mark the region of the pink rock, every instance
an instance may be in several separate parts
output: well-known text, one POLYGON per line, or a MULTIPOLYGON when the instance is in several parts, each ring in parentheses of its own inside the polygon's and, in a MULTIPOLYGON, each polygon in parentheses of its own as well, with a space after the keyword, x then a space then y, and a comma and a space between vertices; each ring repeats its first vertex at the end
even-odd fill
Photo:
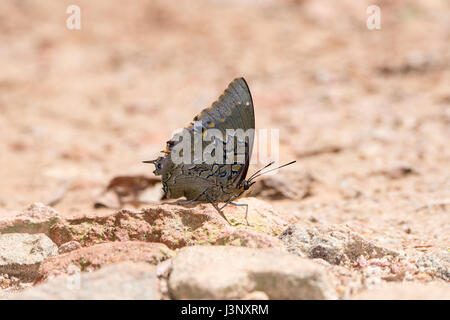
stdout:
POLYGON ((41 265, 38 272, 38 276, 35 283, 42 282, 60 275, 67 275, 72 273, 74 267, 81 271, 92 271, 100 268, 106 265, 117 263, 124 261, 140 262, 144 262, 156 265, 160 262, 172 257, 174 253, 164 245, 160 243, 150 243, 135 241, 127 241, 123 242, 113 242, 94 245, 90 247, 79 249, 50 258, 44 261, 41 265))

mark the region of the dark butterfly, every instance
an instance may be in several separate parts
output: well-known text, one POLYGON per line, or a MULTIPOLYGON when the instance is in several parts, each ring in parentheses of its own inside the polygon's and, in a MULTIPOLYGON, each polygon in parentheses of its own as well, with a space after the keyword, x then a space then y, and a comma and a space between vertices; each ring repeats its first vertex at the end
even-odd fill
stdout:
MULTIPOLYGON (((217 130, 226 138, 222 139, 216 136, 205 139, 201 142, 202 150, 206 149, 212 139, 215 148, 210 154, 223 151, 223 160, 213 162, 203 160, 185 163, 176 163, 172 160, 175 153, 179 156, 183 156, 183 151, 176 150, 179 143, 183 142, 186 137, 182 139, 177 135, 167 142, 165 156, 152 160, 143 162, 155 164, 154 175, 162 175, 163 190, 166 198, 179 198, 184 196, 188 201, 210 202, 224 219, 229 222, 221 210, 229 204, 240 206, 246 206, 245 218, 247 223, 248 204, 233 202, 252 186, 255 178, 263 174, 262 170, 273 164, 272 162, 245 180, 248 170, 253 147, 255 122, 253 101, 246 81, 242 78, 238 78, 231 82, 226 90, 212 106, 203 110, 185 130, 191 135, 187 137, 189 142, 194 141, 195 132, 208 138, 208 131, 217 130), (247 134, 242 137, 229 135, 227 129, 240 129, 247 134), (219 209, 218 202, 226 202, 219 209)), ((195 148, 190 148, 188 156, 195 156, 195 148)), ((293 161, 278 168, 280 168, 295 162, 293 161)))

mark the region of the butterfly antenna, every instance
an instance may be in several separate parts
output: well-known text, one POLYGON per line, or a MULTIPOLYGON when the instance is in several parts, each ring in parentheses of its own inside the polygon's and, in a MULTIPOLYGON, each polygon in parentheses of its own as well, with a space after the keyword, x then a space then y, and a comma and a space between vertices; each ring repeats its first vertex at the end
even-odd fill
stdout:
MULTIPOLYGON (((251 176, 248 180, 249 181, 250 181, 260 176, 268 173, 273 171, 287 166, 292 164, 296 162, 296 160, 294 160, 290 162, 275 168, 269 170, 265 172, 259 173, 262 170, 268 166, 265 167, 257 172, 260 174, 255 174, 251 176)), ((270 164, 271 165, 273 162, 270 164)))
POLYGON ((155 163, 156 162, 156 158, 155 160, 141 161, 144 163, 155 163))
POLYGON ((275 163, 275 161, 273 161, 271 162, 262 168, 260 169, 251 176, 250 177, 248 180, 249 181, 255 176, 263 170, 275 163))

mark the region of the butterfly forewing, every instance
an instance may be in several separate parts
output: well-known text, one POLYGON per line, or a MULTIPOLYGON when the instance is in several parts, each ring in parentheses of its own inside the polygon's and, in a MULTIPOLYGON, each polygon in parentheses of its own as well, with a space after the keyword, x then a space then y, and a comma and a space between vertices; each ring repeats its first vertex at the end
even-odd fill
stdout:
MULTIPOLYGON (((211 107, 204 110, 198 115, 197 119, 202 122, 205 127, 210 127, 220 129, 225 139, 234 139, 233 143, 229 147, 234 148, 235 153, 239 151, 237 147, 239 142, 244 144, 244 141, 238 141, 238 139, 227 136, 227 129, 242 130, 242 132, 247 133, 244 149, 245 150, 244 163, 240 162, 228 163, 223 169, 230 173, 226 176, 227 180, 236 185, 240 184, 245 178, 248 170, 250 159, 253 147, 255 122, 253 102, 250 91, 246 82, 243 78, 238 78, 233 81, 219 98, 211 107)), ((229 152, 233 152, 233 150, 228 149, 229 152)), ((225 175, 222 171, 221 175, 225 175)))
MULTIPOLYGON (((201 132, 204 139, 202 145, 204 150, 213 141, 219 148, 223 147, 223 153, 225 157, 231 153, 233 162, 226 162, 226 158, 219 162, 206 162, 204 158, 201 163, 178 164, 176 165, 166 158, 171 156, 172 149, 179 142, 175 137, 167 142, 166 155, 164 159, 168 162, 170 170, 162 172, 164 189, 168 197, 176 197, 185 196, 188 200, 193 199, 201 200, 202 192, 208 188, 223 187, 216 190, 224 190, 224 187, 236 187, 245 179, 248 169, 253 146, 255 123, 253 101, 246 81, 242 78, 237 78, 229 84, 227 88, 217 101, 194 117, 194 121, 186 128, 190 133, 201 132), (240 130, 247 134, 245 140, 227 135, 227 129, 240 130), (208 132, 212 129, 219 129, 223 140, 208 140, 208 132), (244 144, 243 162, 236 161, 238 143, 244 144), (230 145, 226 143, 230 139, 234 139, 230 150, 230 145)), ((228 195, 217 194, 216 201, 227 199, 228 195)), ((191 148, 191 159, 194 159, 194 148, 191 148)))

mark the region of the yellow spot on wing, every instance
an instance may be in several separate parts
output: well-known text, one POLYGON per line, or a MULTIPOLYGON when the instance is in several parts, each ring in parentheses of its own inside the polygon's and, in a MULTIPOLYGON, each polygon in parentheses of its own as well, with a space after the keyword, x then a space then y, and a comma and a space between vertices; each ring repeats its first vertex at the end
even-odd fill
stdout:
POLYGON ((208 124, 208 127, 214 127, 215 123, 213 122, 212 122, 208 124))
POLYGON ((220 118, 220 120, 219 118, 220 122, 225 122, 225 118, 220 118))
POLYGON ((239 171, 241 167, 241 165, 233 165, 232 168, 233 171, 239 171))

